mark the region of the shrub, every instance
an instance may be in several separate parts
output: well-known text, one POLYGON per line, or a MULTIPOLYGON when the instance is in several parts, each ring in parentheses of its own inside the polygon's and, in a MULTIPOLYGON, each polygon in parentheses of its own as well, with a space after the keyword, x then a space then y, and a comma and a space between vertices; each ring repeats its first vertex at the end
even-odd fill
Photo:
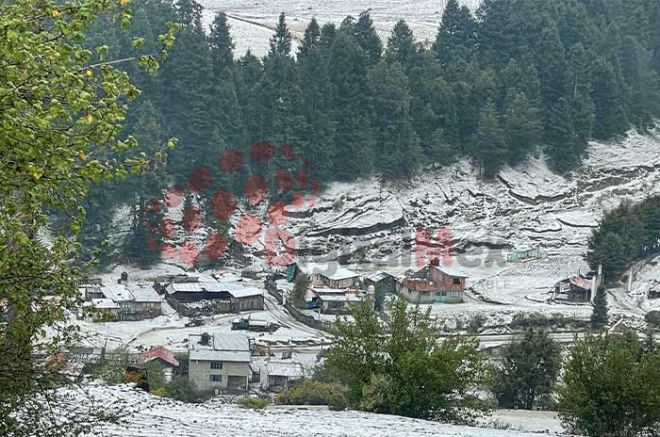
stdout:
POLYGON ((172 380, 166 387, 166 396, 184 402, 194 403, 199 401, 199 395, 194 383, 190 382, 187 377, 181 376, 175 376, 172 380))
POLYGON ((528 329, 523 338, 515 340, 506 347, 503 363, 495 372, 495 385, 493 390, 501 407, 530 409, 540 406, 541 396, 547 396, 551 394, 558 377, 561 365, 560 348, 559 344, 548 337, 547 332, 528 329))
POLYGON ((651 326, 656 328, 660 328, 660 311, 656 310, 648 312, 645 316, 645 321, 651 326))
POLYGON ((167 395, 167 389, 164 387, 160 387, 153 390, 151 390, 151 393, 156 396, 162 397, 166 397, 167 395))
POLYGON ((647 436, 657 435, 657 431, 660 427, 660 351, 646 351, 635 334, 618 336, 588 336, 576 342, 571 350, 570 358, 565 367, 565 374, 563 383, 559 390, 559 414, 563 422, 568 426, 590 436, 647 436))
POLYGON ((484 325, 486 321, 486 317, 481 314, 475 314, 470 320, 467 326, 467 331, 474 334, 477 334, 481 329, 484 325))
POLYGON ((267 399, 256 397, 245 396, 237 400, 236 404, 240 405, 243 408, 253 409, 258 410, 263 409, 271 403, 267 399))
POLYGON ((345 390, 342 386, 332 383, 327 383, 311 379, 305 379, 296 384, 293 388, 283 394, 283 401, 288 404, 295 405, 326 405, 335 410, 342 410, 346 408, 345 390))

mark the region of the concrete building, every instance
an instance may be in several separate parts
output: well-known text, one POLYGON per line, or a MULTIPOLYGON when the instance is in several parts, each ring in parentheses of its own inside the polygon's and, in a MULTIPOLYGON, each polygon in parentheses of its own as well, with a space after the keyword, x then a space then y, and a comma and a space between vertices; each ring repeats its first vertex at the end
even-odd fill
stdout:
POLYGON ((239 334, 222 334, 212 335, 206 333, 189 336, 188 346, 189 350, 189 380, 194 383, 198 390, 204 392, 216 392, 228 390, 233 391, 243 391, 247 390, 251 374, 250 366, 251 354, 249 340, 247 336, 239 334))

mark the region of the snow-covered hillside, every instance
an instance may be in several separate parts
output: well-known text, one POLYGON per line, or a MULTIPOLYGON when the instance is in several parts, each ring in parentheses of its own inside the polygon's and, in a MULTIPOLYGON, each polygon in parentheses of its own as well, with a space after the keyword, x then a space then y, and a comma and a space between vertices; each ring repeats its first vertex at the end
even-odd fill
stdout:
MULTIPOLYGON (((268 49, 268 43, 281 12, 285 13, 294 38, 294 51, 296 41, 302 40, 305 28, 313 16, 321 23, 331 22, 338 25, 349 15, 356 17, 364 10, 369 9, 377 31, 385 43, 392 28, 398 19, 405 19, 413 30, 419 41, 433 41, 447 0, 372 0, 368 2, 360 0, 253 0, 199 0, 205 9, 204 14, 205 24, 211 24, 215 12, 224 11, 228 16, 236 46, 236 51, 240 56, 249 49, 258 56, 264 56, 268 49)), ((481 0, 461 0, 460 3, 466 5, 472 9, 476 8, 481 0)))
POLYGON ((408 418, 351 411, 333 412, 321 407, 270 407, 261 411, 246 410, 231 404, 224 404, 217 399, 201 404, 186 404, 166 398, 159 398, 127 385, 111 387, 97 386, 87 388, 83 393, 79 390, 62 391, 55 408, 61 409, 58 413, 80 416, 85 411, 103 411, 119 419, 116 423, 108 424, 91 432, 88 436, 154 437, 169 436, 188 437, 274 436, 307 437, 355 436, 366 437, 410 436, 461 437, 477 436, 484 437, 518 437, 540 435, 532 433, 457 426, 408 418))
MULTIPOLYGON (((612 143, 591 143, 584 163, 574 171, 564 176, 552 172, 540 156, 514 168, 506 167, 493 181, 484 181, 478 175, 478 170, 467 159, 447 167, 431 166, 406 186, 379 183, 375 178, 353 183, 337 183, 330 186, 312 206, 289 207, 286 227, 295 237, 299 256, 341 258, 360 271, 381 267, 397 273, 416 266, 416 229, 426 229, 432 233, 447 228, 452 241, 452 266, 469 276, 468 286, 488 300, 508 305, 511 310, 524 307, 579 316, 586 315, 590 308, 547 303, 550 290, 557 281, 588 269, 582 258, 586 251, 588 238, 603 212, 626 200, 640 200, 649 195, 660 193, 660 139, 657 134, 643 135, 631 132, 625 140, 612 143), (514 263, 505 261, 508 253, 537 247, 541 250, 541 259, 514 263)), ((460 306, 437 305, 439 311, 452 312, 460 306)), ((630 312, 630 303, 621 303, 620 308, 623 313, 630 312)), ((456 311, 461 312, 473 308, 469 304, 456 311)), ((658 304, 643 305, 645 310, 658 304)), ((644 275, 652 275, 646 268, 644 275)))

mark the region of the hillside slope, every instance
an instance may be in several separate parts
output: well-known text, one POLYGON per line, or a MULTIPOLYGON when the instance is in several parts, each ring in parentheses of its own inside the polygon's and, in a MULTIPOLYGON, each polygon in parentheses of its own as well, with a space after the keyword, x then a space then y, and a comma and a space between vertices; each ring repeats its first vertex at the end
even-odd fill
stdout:
POLYGON ((386 437, 418 436, 453 437, 522 437, 540 434, 458 426, 401 417, 351 411, 333 412, 323 408, 313 407, 300 408, 272 407, 260 411, 248 410, 214 400, 201 404, 186 404, 169 399, 156 397, 130 386, 97 386, 87 388, 84 393, 77 390, 64 391, 57 406, 59 414, 80 414, 86 411, 104 411, 118 419, 116 423, 97 427, 87 436, 153 437, 167 435, 175 435, 179 437, 224 437, 253 435, 299 437, 371 436, 386 437))

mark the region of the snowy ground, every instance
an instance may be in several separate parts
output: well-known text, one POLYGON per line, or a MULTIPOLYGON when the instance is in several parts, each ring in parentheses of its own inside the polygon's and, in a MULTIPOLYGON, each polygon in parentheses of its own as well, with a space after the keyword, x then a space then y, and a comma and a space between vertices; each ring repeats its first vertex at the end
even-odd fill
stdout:
MULTIPOLYGON (((465 160, 447 167, 431 166, 407 185, 388 185, 372 179, 351 183, 336 183, 327 188, 313 206, 289 207, 287 228, 296 238, 299 256, 310 258, 346 259, 355 270, 368 271, 378 267, 396 273, 420 266, 417 256, 428 254, 429 249, 416 243, 416 229, 426 229, 432 234, 444 229, 451 240, 451 268, 460 270, 468 276, 466 303, 459 305, 433 305, 433 311, 441 317, 456 315, 465 318, 478 311, 490 318, 504 320, 517 311, 554 313, 585 319, 591 311, 590 306, 557 303, 551 300, 553 286, 557 281, 589 269, 583 259, 590 234, 604 212, 625 200, 639 201, 649 195, 660 193, 660 139, 657 132, 651 135, 642 135, 632 132, 618 143, 591 143, 582 167, 563 177, 551 171, 542 158, 534 158, 515 168, 504 168, 493 181, 485 181, 478 177, 478 169, 465 160), (514 251, 539 247, 542 258, 518 262, 508 262, 506 256, 514 251), (334 207, 339 199, 342 208, 334 207)), ((660 305, 660 300, 648 301, 644 292, 659 285, 660 271, 656 262, 634 272, 633 291, 611 290, 611 315, 625 315, 639 321, 645 312, 660 305)))
MULTIPOLYGON (((591 312, 591 306, 553 302, 551 289, 557 281, 588 269, 582 258, 586 251, 588 238, 602 213, 627 199, 638 200, 660 192, 660 140, 657 135, 644 136, 632 133, 625 140, 613 144, 591 143, 584 165, 571 174, 562 177, 552 172, 541 159, 534 159, 516 168, 504 168, 495 180, 486 182, 478 178, 477 170, 466 160, 444 168, 431 168, 407 185, 389 186, 372 179, 349 183, 336 183, 326 188, 316 202, 287 210, 286 229, 295 236, 299 257, 340 258, 362 274, 381 268, 397 275, 418 266, 415 230, 422 228, 433 233, 440 229, 448 229, 452 244, 451 267, 468 275, 464 304, 432 304, 432 312, 448 332, 465 325, 476 315, 484 316, 488 335, 507 334, 506 325, 519 313, 555 315, 587 320, 591 312), (540 248, 542 258, 514 263, 505 260, 513 250, 540 248)), ((212 333, 230 332, 233 315, 220 315, 205 319, 202 327, 183 327, 188 320, 164 304, 164 315, 156 319, 137 322, 96 323, 77 321, 89 345, 114 347, 127 346, 135 350, 163 344, 175 350, 185 350, 188 334, 206 331, 212 333)), ((616 319, 624 316, 627 326, 640 327, 646 311, 660 308, 660 299, 647 300, 648 291, 660 289, 660 258, 633 266, 630 294, 625 283, 610 290, 610 313, 616 319)), ((253 312, 253 317, 277 323, 282 327, 272 333, 249 333, 257 342, 274 347, 320 347, 330 342, 327 334, 298 322, 266 292, 266 310, 253 312)), ((130 280, 152 281, 157 275, 183 273, 182 268, 168 264, 161 264, 146 272, 121 266, 102 277, 105 282, 114 283, 123 269, 128 271, 130 280)), ((257 262, 264 253, 262 240, 252 247, 252 255, 257 262)), ((247 285, 263 287, 260 280, 247 285)))
MULTIPOLYGON (((532 432, 522 432, 458 426, 394 416, 382 415, 352 411, 333 412, 321 407, 272 407, 259 411, 248 410, 214 400, 201 404, 185 404, 169 399, 156 397, 127 385, 110 387, 96 386, 86 388, 85 393, 77 391, 60 391, 60 400, 55 407, 69 414, 81 415, 85 411, 105 411, 120 418, 118 422, 95 428, 88 436, 153 437, 167 435, 175 435, 181 437, 200 437, 262 435, 266 436, 315 437, 355 436, 366 437, 410 436, 463 437, 473 436, 488 437, 516 437, 540 435, 532 432)), ((524 420, 519 417, 517 423, 527 422, 527 427, 540 431, 549 430, 548 435, 558 435, 557 422, 546 417, 534 427, 529 422, 536 419, 528 418, 524 420)), ((507 423, 506 414, 497 420, 500 425, 507 423)))
MULTIPOLYGON (((258 56, 264 56, 268 49, 268 43, 275 27, 280 13, 284 12, 287 17, 287 23, 294 37, 294 52, 297 44, 303 37, 304 31, 313 16, 322 24, 329 22, 339 25, 349 14, 356 18, 363 11, 369 9, 377 31, 385 44, 397 19, 405 19, 412 29, 417 39, 424 42, 434 40, 446 0, 350 0, 346 1, 326 0, 199 0, 204 7, 204 23, 208 25, 212 22, 214 14, 223 10, 228 16, 236 46, 236 53, 241 55, 249 49, 258 56)), ((474 10, 481 0, 463 0, 460 2, 474 10)))

